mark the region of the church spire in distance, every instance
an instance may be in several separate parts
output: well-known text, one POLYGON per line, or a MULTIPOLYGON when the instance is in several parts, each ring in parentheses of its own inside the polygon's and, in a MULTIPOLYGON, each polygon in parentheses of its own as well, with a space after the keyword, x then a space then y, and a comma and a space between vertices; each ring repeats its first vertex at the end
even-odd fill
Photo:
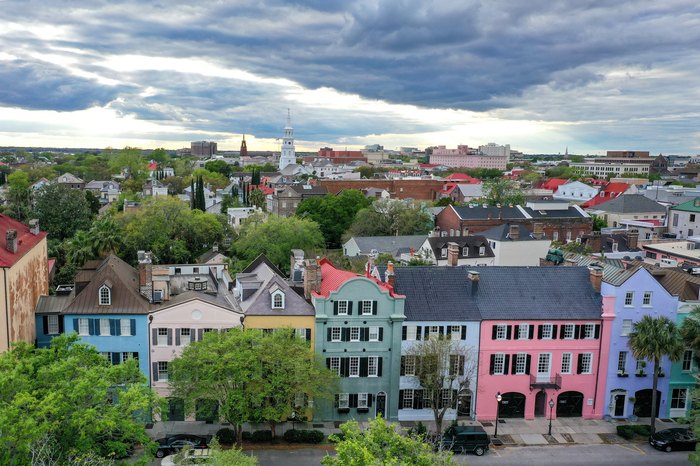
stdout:
POLYGON ((247 150, 247 145, 245 139, 245 134, 243 134, 243 137, 240 149, 240 157, 246 157, 248 153, 247 150))
POLYGON ((288 109, 287 118, 287 122, 284 131, 281 152, 278 169, 282 170, 289 165, 296 164, 293 129, 291 125, 291 120, 290 109, 288 109))

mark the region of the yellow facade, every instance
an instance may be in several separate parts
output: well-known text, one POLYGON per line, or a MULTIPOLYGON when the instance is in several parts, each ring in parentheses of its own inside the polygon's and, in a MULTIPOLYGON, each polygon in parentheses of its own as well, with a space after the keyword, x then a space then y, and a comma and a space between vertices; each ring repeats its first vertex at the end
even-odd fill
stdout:
POLYGON ((272 316, 246 315, 244 319, 244 328, 254 329, 293 328, 291 329, 303 328, 307 328, 311 329, 311 337, 312 347, 315 340, 315 315, 303 316, 290 316, 284 315, 272 316))

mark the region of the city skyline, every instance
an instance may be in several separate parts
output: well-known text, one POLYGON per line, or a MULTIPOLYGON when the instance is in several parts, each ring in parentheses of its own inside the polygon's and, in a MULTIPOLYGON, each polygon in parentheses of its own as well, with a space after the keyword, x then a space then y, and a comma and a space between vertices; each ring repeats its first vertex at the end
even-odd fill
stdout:
POLYGON ((250 150, 278 150, 287 111, 290 107, 298 151, 315 150, 322 146, 352 149, 376 143, 391 149, 403 146, 506 144, 525 153, 598 153, 618 149, 645 150, 656 153, 697 154, 700 150, 700 88, 697 83, 700 7, 693 1, 677 0, 640 6, 639 2, 562 1, 555 4, 537 0, 524 5, 507 1, 430 2, 414 0, 376 2, 258 1, 186 3, 91 2, 89 10, 77 2, 43 1, 41 7, 23 2, 6 1, 0 15, 5 25, 0 39, 0 146, 106 147, 181 148, 196 140, 216 140, 221 150, 237 150, 244 133, 250 150))

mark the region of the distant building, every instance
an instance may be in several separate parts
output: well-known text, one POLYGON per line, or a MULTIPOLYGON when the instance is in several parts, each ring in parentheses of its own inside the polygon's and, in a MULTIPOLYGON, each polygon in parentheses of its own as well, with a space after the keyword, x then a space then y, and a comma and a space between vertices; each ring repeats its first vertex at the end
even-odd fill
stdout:
POLYGON ((666 208, 662 205, 640 194, 624 194, 588 209, 589 213, 597 215, 605 220, 608 227, 618 227, 620 220, 658 220, 662 222, 666 217, 666 208))
POLYGON ((327 147, 319 149, 318 158, 325 158, 329 160, 334 164, 343 164, 355 161, 367 162, 367 158, 362 151, 335 150, 332 148, 327 147))
POLYGON ((60 184, 66 185, 72 189, 82 190, 85 186, 85 181, 81 179, 70 173, 65 173, 56 178, 56 182, 60 184))
POLYGON ((191 155, 198 157, 211 157, 217 153, 217 143, 208 141, 197 141, 191 143, 191 155))
POLYGON ((291 118, 288 109, 287 122, 284 131, 281 153, 278 167, 281 171, 289 165, 296 163, 294 140, 294 133, 291 124, 291 118))
POLYGON ((700 196, 694 199, 670 208, 669 214, 670 216, 668 227, 668 232, 679 239, 687 238, 695 236, 700 233, 700 196))
POLYGON ((272 196, 272 207, 271 212, 283 217, 288 217, 294 214, 299 204, 305 199, 317 196, 324 196, 329 192, 326 188, 322 186, 303 185, 299 184, 293 184, 275 190, 275 192, 272 196))
POLYGON ((511 150, 509 144, 503 145, 498 145, 494 143, 487 143, 489 144, 479 146, 479 152, 484 155, 488 156, 497 157, 505 157, 508 162, 510 161, 511 150))
POLYGON ((434 148, 429 160, 430 164, 437 164, 452 167, 479 168, 489 168, 502 170, 506 170, 506 166, 508 162, 508 157, 504 155, 495 155, 493 156, 481 154, 478 149, 471 149, 466 145, 458 145, 457 149, 448 149, 443 145, 434 148))
POLYGON ((247 146, 245 139, 245 135, 243 135, 239 155, 239 157, 247 157, 248 153, 247 146))
POLYGON ((554 199, 566 200, 579 203, 587 201, 596 196, 600 188, 590 186, 584 183, 577 181, 573 181, 559 186, 553 196, 554 199))

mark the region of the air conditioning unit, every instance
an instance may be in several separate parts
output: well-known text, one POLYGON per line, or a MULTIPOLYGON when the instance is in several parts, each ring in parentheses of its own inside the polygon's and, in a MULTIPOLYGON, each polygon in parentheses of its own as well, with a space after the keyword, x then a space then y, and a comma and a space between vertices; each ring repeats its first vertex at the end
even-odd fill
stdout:
POLYGON ((153 293, 153 303, 162 303, 163 301, 163 291, 161 290, 154 290, 153 293))

